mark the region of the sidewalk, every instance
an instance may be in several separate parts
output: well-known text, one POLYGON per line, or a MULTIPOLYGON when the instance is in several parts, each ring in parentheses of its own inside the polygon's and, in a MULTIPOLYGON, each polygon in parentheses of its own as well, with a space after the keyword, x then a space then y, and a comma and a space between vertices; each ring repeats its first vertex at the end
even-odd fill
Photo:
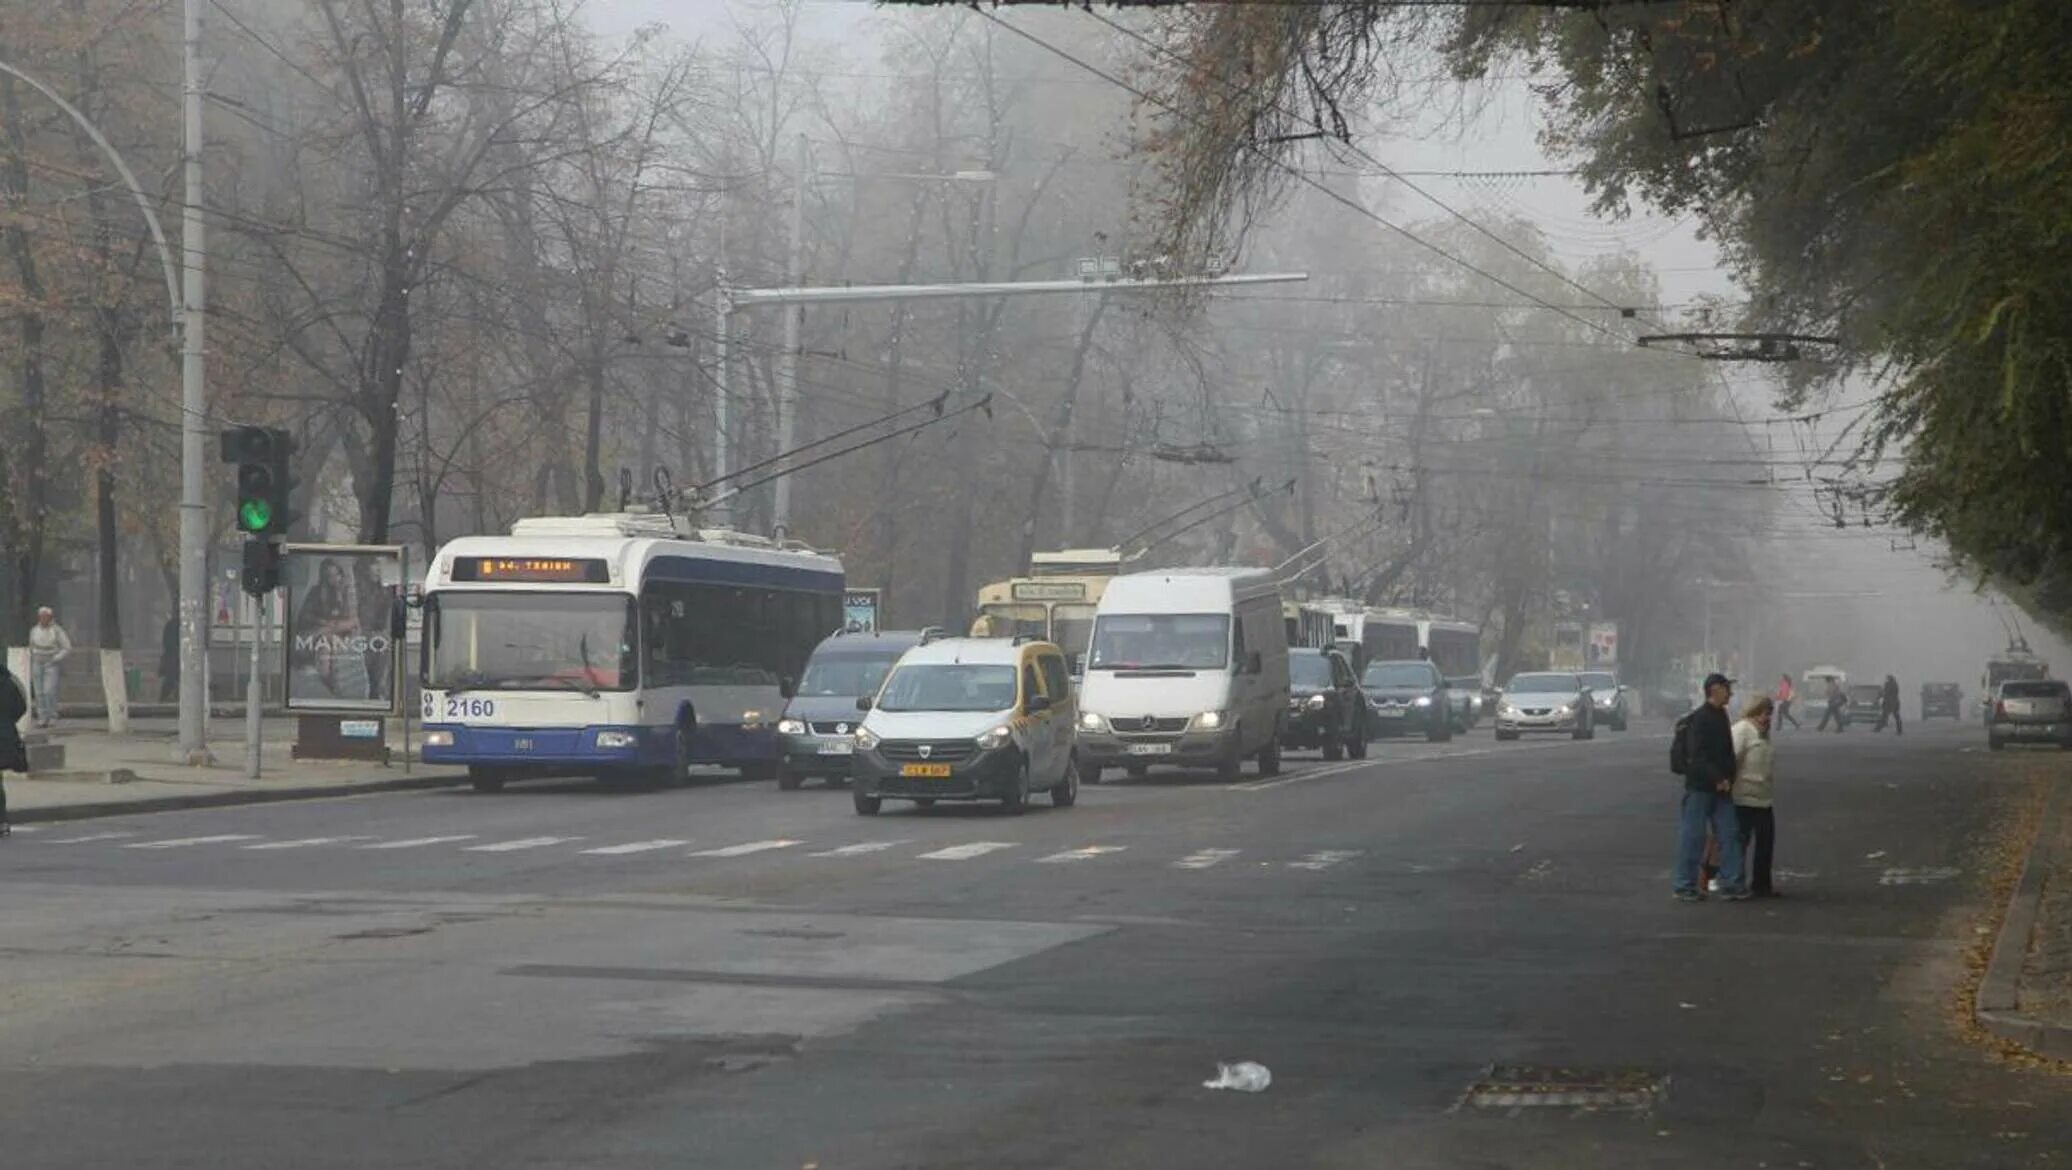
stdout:
POLYGON ((2072 768, 2052 778, 2037 833, 2013 894, 1977 1000, 1977 1016, 1987 1030, 2050 1058, 2072 1062, 2072 768))
POLYGON ((294 760, 289 754, 294 735, 293 721, 267 720, 260 780, 247 780, 241 726, 216 722, 210 747, 215 762, 200 768, 176 762, 177 742, 171 731, 141 730, 120 738, 94 729, 60 726, 54 738, 67 749, 63 772, 5 776, 10 821, 18 824, 137 812, 159 811, 452 785, 465 781, 465 770, 403 762, 400 739, 391 741, 396 761, 387 767, 363 762, 294 760))

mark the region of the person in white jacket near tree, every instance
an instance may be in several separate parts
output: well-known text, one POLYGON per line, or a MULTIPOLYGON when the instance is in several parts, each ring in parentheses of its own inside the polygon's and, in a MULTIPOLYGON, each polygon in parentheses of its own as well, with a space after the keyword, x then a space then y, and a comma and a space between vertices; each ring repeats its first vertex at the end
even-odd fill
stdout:
POLYGON ((36 726, 46 728, 54 726, 58 718, 58 701, 60 682, 59 665, 71 652, 72 644, 68 634, 57 622, 52 607, 45 606, 38 609, 36 625, 32 627, 28 637, 31 665, 31 686, 36 726))
POLYGON ((1753 851, 1745 866, 1750 894, 1757 897, 1775 897, 1772 870, 1775 843, 1774 792, 1774 750, 1770 730, 1775 708, 1771 697, 1758 695, 1744 710, 1744 717, 1731 728, 1738 772, 1731 792, 1740 836, 1739 849, 1753 851))

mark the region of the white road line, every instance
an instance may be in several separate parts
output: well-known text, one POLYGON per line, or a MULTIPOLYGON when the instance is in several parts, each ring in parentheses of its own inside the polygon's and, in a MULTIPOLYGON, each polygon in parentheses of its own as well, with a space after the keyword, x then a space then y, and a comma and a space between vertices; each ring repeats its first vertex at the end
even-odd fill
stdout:
POLYGON ((1287 863, 1287 867, 1315 871, 1320 871, 1361 856, 1364 851, 1354 850, 1321 850, 1306 855, 1303 859, 1287 863))
POLYGON ((583 850, 579 852, 585 855, 615 856, 633 854, 688 845, 690 841, 679 839, 657 839, 583 850))
POLYGON ((709 850, 695 851, 688 855, 693 857, 732 858, 767 851, 788 848, 801 844, 799 840, 783 839, 773 839, 746 843, 709 850))
MULTIPOLYGON (((108 831, 66 838, 52 839, 46 843, 54 845, 64 845, 124 839, 140 835, 133 831, 108 831)), ((20 831, 19 826, 15 831, 20 831)))
POLYGON ((43 826, 31 825, 16 825, 11 828, 10 832, 14 834, 33 834, 42 831, 43 826))
POLYGON ((436 836, 397 840, 361 846, 359 848, 369 850, 392 850, 422 847, 477 839, 475 834, 436 836))
POLYGON ((910 839, 862 842, 824 851, 812 853, 806 856, 816 858, 845 857, 863 855, 890 849, 902 844, 906 844, 910 839))
POLYGON ((1511 754, 1590 743, 1595 741, 1560 740, 1519 746, 1485 747, 1424 753, 1416 755, 1376 757, 1291 773, 1280 776, 1227 786, 1226 791, 1256 792, 1274 789, 1311 780, 1345 773, 1372 766, 1397 765, 1473 758, 1504 754, 1511 754))
POLYGON ((581 837, 561 836, 544 836, 541 837, 526 838, 467 847, 463 851, 500 853, 533 849, 579 840, 581 837))
POLYGON ((1120 846, 1090 845, 1053 854, 1038 859, 1039 863, 1067 863, 1090 859, 1104 855, 1123 851, 1128 847, 1120 846))
POLYGON ((1286 774, 1278 777, 1268 778, 1228 786, 1229 791, 1262 791, 1305 781, 1355 770, 1389 761, 1373 760, 1363 760, 1286 774))
POLYGON ((916 859, 950 861, 960 861, 975 858, 991 852, 1015 847, 1015 843, 1002 842, 981 841, 958 845, 919 855, 916 859))
POLYGON ((1232 848, 1209 848, 1197 851, 1171 863, 1172 867, 1193 870, 1201 870, 1211 868, 1240 854, 1240 850, 1232 848))
POLYGON ((1961 869, 1947 867, 1930 867, 1926 868, 1892 868, 1884 870, 1879 879, 1879 884, 1888 886, 1937 884, 1961 875, 1961 869))
POLYGON ((369 840, 373 839, 365 836, 337 836, 300 839, 240 846, 243 850, 264 851, 294 849, 369 840))
POLYGON ((259 835, 249 834, 222 834, 161 840, 148 842, 133 843, 122 847, 133 849, 165 849, 260 839, 259 835))

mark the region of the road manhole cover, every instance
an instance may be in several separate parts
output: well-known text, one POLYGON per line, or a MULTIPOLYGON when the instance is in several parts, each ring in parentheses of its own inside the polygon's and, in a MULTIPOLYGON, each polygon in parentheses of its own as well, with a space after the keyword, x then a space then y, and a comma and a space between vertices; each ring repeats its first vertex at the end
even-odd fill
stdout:
POLYGON ((1486 1109, 1560 1108, 1569 1109, 1638 1110, 1650 1107, 1666 1094, 1669 1078, 1642 1070, 1581 1069, 1497 1064, 1489 1067, 1479 1079, 1469 1085, 1459 1103, 1460 1107, 1486 1109))

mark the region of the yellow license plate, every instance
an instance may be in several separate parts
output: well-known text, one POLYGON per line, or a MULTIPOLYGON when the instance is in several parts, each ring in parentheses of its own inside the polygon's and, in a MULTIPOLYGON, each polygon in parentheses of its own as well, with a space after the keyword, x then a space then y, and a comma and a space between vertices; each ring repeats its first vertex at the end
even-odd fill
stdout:
POLYGON ((910 763, 902 765, 901 772, 902 777, 919 778, 949 778, 952 773, 951 765, 944 763, 910 763))

